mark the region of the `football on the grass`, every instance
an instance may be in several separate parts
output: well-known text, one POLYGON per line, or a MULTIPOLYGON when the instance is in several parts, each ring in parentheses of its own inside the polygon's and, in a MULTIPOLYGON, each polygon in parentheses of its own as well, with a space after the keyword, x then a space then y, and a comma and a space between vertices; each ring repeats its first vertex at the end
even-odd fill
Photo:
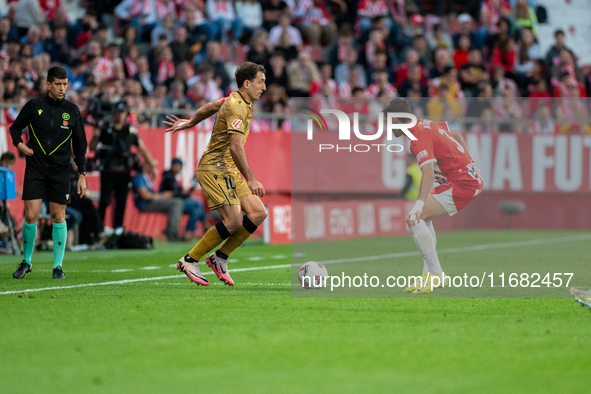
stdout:
POLYGON ((299 271, 298 276, 300 282, 304 288, 311 289, 317 289, 325 287, 328 275, 327 270, 324 265, 319 262, 313 261, 309 261, 302 265, 299 271))

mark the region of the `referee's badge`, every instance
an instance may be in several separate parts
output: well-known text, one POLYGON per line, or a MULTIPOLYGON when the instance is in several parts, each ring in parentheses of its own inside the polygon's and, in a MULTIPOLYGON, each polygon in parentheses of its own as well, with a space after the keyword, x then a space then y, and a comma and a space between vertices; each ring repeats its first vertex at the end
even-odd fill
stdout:
POLYGON ((68 121, 63 120, 65 121, 63 121, 63 126, 68 126, 68 121))

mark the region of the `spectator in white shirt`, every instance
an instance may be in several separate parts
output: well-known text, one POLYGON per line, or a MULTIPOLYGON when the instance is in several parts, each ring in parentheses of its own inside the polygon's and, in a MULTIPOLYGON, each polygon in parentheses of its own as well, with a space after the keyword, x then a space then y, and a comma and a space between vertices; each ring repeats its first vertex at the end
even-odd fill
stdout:
POLYGON ((242 36, 244 29, 244 24, 242 18, 235 15, 234 8, 232 2, 228 0, 207 0, 207 11, 208 19, 213 22, 216 28, 216 33, 215 38, 219 37, 220 41, 227 41, 228 31, 232 30, 232 38, 235 40, 239 40, 242 36))
POLYGON ((243 20, 245 25, 249 28, 254 31, 262 26, 263 18, 262 5, 256 0, 239 0, 235 2, 236 14, 240 16, 243 20))
POLYGON ((291 17, 289 13, 283 13, 279 19, 279 24, 271 29, 269 33, 269 43, 275 46, 279 43, 283 31, 285 31, 289 34, 290 38, 290 44, 296 46, 302 45, 302 37, 300 32, 298 29, 291 25, 291 17))

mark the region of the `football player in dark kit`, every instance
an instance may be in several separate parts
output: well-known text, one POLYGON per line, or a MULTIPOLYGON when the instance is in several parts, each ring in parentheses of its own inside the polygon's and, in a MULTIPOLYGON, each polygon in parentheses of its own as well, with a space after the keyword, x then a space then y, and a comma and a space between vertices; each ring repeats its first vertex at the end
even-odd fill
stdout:
POLYGON ((13 143, 21 153, 26 156, 26 166, 22 198, 25 203, 25 217, 22 229, 24 259, 13 274, 14 278, 21 279, 32 270, 31 260, 37 233, 37 223, 41 209, 43 199, 47 196, 50 202, 50 213, 53 226, 53 248, 54 260, 53 279, 65 279, 62 266, 67 237, 67 231, 65 219, 65 211, 70 199, 70 155, 73 150, 79 174, 77 192, 82 198, 86 193, 86 158, 87 142, 82 118, 78 107, 65 99, 69 76, 63 67, 51 67, 47 75, 47 94, 30 100, 24 105, 10 129, 13 143), (24 143, 21 137, 22 131, 27 127, 29 134, 28 143, 24 143))

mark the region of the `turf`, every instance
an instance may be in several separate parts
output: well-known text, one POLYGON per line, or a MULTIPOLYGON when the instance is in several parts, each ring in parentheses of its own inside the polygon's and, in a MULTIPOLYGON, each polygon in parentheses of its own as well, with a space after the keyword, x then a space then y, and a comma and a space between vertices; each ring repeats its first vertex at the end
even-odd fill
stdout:
MULTIPOLYGON (((51 280, 51 253, 34 255, 33 273, 18 282, 10 277, 19 260, 9 256, 0 256, 0 393, 171 393, 192 392, 289 393, 364 393, 383 392, 468 393, 525 392, 548 393, 586 391, 591 384, 590 311, 568 298, 398 298, 293 298, 290 284, 290 246, 266 246, 254 241, 236 250, 229 268, 237 285, 231 288, 220 284, 212 274, 207 276, 213 284, 206 288, 195 286, 171 266, 191 245, 158 244, 154 251, 116 251, 67 253, 64 268, 66 281, 51 280), (81 287, 33 291, 42 288, 77 285, 81 287), (271 266, 277 268, 245 270, 240 269, 271 266)), ((443 264, 469 265, 529 264, 550 259, 582 260, 587 263, 591 248, 590 241, 572 241, 541 245, 512 246, 441 254, 443 264)), ((416 250, 408 236, 294 246, 294 264, 310 259, 353 257, 367 244, 376 255, 416 250)), ((463 232, 438 234, 438 249, 576 236, 584 233, 568 232, 463 232)), ((417 265, 417 255, 386 260, 400 272, 417 265)), ((328 265, 329 273, 342 265, 328 265)), ((585 276, 577 284, 586 285, 585 276)))

